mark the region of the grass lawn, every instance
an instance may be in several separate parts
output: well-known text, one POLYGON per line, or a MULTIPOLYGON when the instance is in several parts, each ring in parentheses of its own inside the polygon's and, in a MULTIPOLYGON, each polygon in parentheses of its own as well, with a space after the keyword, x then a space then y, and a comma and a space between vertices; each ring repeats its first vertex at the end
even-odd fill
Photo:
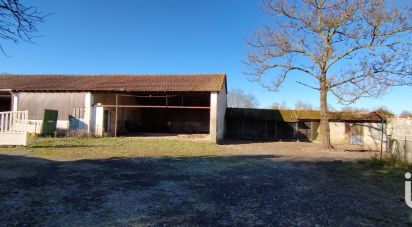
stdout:
POLYGON ((399 195, 399 199, 404 200, 404 180, 405 182, 404 174, 407 172, 412 172, 412 168, 409 166, 402 163, 394 163, 388 164, 387 160, 385 160, 381 163, 378 159, 373 159, 365 161, 344 163, 341 165, 333 166, 332 168, 328 168, 329 172, 344 181, 350 180, 355 180, 366 183, 370 185, 378 185, 383 188, 389 191, 393 191, 395 194, 399 195))
POLYGON ((20 147, 0 148, 0 154, 4 154, 13 153, 17 154, 21 153, 34 157, 38 157, 53 160, 60 160, 64 161, 86 159, 104 159, 116 157, 168 157, 191 156, 205 156, 216 155, 220 152, 217 145, 212 142, 165 139, 155 139, 131 137, 121 137, 115 138, 111 137, 99 138, 77 137, 59 138, 46 138, 36 137, 29 139, 28 147, 20 147))

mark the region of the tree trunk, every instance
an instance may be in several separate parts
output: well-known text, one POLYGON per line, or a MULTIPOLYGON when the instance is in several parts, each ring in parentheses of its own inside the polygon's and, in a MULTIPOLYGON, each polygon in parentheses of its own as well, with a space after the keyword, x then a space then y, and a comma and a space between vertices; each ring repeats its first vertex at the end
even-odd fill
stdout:
POLYGON ((330 140, 330 135, 329 118, 328 114, 327 97, 327 92, 328 94, 326 83, 322 80, 320 87, 320 125, 321 129, 322 149, 324 150, 328 150, 332 149, 332 146, 330 140))

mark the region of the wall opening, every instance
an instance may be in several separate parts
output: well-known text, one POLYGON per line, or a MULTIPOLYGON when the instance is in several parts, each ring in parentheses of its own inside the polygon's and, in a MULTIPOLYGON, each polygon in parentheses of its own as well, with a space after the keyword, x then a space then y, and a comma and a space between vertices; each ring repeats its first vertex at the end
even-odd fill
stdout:
POLYGON ((0 93, 0 112, 9 111, 13 110, 12 109, 12 99, 11 94, 7 93, 0 93))
POLYGON ((104 133, 107 135, 129 135, 145 133, 178 134, 208 134, 210 130, 210 93, 123 93, 119 94, 111 93, 98 93, 93 95, 95 104, 100 103, 104 108, 104 133))

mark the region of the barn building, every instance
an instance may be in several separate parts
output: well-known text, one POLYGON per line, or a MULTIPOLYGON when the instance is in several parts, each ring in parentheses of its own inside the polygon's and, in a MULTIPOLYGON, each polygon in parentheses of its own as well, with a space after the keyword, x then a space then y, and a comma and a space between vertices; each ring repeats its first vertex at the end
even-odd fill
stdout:
POLYGON ((207 134, 211 141, 217 142, 223 139, 225 120, 227 84, 226 86, 226 74, 193 74, 189 75, 0 75, 0 111, 14 111, 27 110, 29 114, 29 131, 38 132, 46 109, 58 110, 57 129, 61 131, 77 131, 99 136, 107 135, 112 136, 145 133, 207 134))

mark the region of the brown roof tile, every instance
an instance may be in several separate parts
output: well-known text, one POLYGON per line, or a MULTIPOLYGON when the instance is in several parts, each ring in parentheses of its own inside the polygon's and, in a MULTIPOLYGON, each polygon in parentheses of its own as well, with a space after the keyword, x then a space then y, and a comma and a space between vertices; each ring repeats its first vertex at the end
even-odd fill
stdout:
POLYGON ((287 122, 297 122, 298 120, 296 117, 295 111, 293 110, 286 110, 268 109, 264 109, 244 108, 227 108, 226 113, 226 117, 233 118, 250 118, 264 120, 269 120, 287 122))
MULTIPOLYGON (((267 109, 259 109, 237 108, 227 108, 226 116, 230 118, 251 118, 265 120, 269 120, 289 122, 308 121, 320 121, 320 112, 317 110, 289 110, 267 109)), ((329 115, 330 121, 334 122, 338 121, 345 122, 381 122, 382 120, 381 115, 376 112, 364 113, 366 112, 330 112, 329 115)))
MULTIPOLYGON (((329 112, 329 119, 332 121, 360 121, 377 122, 382 122, 381 115, 375 112, 369 112, 371 113, 365 112, 329 112)), ((316 120, 314 121, 320 120, 320 112, 316 110, 296 110, 297 118, 300 120, 316 120)))
POLYGON ((133 92, 144 91, 180 91, 184 92, 189 91, 204 91, 208 92, 215 91, 220 91, 226 84, 226 78, 225 74, 181 74, 177 75, 0 75, 0 89, 9 89, 17 91, 129 91, 133 92))

